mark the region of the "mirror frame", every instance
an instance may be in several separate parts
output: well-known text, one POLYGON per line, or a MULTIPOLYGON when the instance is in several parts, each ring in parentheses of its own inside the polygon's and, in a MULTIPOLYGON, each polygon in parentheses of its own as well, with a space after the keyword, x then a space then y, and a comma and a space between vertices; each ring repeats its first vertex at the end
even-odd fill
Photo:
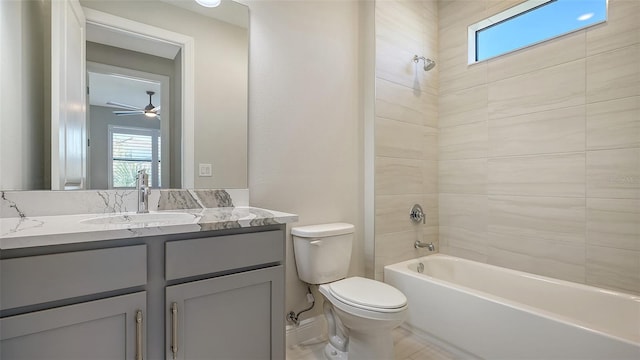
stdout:
POLYGON ((182 117, 181 154, 182 159, 181 170, 181 188, 194 188, 195 152, 195 118, 195 76, 194 39, 189 36, 153 26, 137 22, 110 14, 89 8, 83 7, 86 23, 132 36, 144 37, 150 40, 167 43, 181 47, 182 67, 181 72, 182 80, 181 89, 182 117))

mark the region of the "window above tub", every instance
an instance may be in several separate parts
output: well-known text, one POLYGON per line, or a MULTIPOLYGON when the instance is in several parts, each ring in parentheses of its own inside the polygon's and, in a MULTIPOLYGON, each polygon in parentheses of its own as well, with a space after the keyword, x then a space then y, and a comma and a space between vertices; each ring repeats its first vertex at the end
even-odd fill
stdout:
POLYGON ((607 20, 607 0, 529 0, 472 25, 468 27, 468 34, 469 54, 468 63, 471 64, 492 58, 545 41, 603 22, 607 20))

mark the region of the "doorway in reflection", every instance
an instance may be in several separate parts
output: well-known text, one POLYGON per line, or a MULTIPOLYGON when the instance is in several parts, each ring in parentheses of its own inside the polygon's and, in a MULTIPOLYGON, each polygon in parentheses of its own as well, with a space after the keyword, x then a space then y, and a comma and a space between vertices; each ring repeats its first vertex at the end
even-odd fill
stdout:
MULTIPOLYGON (((87 105, 87 188, 92 189, 104 189, 135 188, 135 178, 137 171, 144 168, 150 176, 150 186, 155 188, 170 187, 172 182, 171 169, 171 138, 175 136, 172 129, 171 82, 171 76, 164 75, 172 72, 175 66, 172 61, 145 54, 104 45, 87 43, 87 84, 88 88, 87 105), (112 57, 127 57, 127 64, 150 64, 149 68, 160 68, 164 65, 164 74, 146 72, 92 61, 96 59, 108 59, 112 57)), ((180 143, 179 139, 173 141, 180 143)))

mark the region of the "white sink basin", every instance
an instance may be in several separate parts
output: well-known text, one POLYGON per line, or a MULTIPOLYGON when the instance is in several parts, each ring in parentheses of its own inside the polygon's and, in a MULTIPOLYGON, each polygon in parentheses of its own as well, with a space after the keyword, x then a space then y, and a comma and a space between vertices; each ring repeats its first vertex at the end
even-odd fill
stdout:
POLYGON ((144 213, 122 214, 117 214, 97 217, 81 220, 82 223, 89 224, 151 224, 149 223, 159 224, 189 223, 195 219, 194 215, 186 213, 170 213, 165 212, 161 213, 144 213))

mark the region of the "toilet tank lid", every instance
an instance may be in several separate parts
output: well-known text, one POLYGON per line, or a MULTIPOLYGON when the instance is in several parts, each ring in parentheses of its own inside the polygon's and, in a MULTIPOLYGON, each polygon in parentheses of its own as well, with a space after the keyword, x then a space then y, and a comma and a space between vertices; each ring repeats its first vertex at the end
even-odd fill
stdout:
POLYGON ((310 226, 293 227, 291 230, 292 235, 300 237, 313 238, 320 237, 335 236, 339 235, 350 234, 354 232, 354 225, 346 223, 330 223, 331 224, 308 225, 310 226))

